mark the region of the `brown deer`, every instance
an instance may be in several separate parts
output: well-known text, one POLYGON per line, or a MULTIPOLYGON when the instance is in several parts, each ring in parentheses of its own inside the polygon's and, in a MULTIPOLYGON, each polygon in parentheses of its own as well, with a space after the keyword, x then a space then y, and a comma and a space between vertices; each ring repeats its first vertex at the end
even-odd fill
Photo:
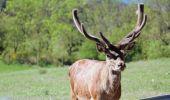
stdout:
POLYGON ((101 38, 98 38, 86 32, 86 31, 83 24, 79 21, 79 17, 77 15, 77 11, 75 8, 72 13, 74 22, 79 32, 85 36, 86 38, 96 42, 96 47, 99 52, 101 52, 105 53, 106 57, 106 61, 101 61, 85 59, 76 61, 70 68, 69 71, 69 75, 71 91, 71 96, 72 100, 119 100, 121 95, 121 71, 123 71, 126 67, 124 59, 127 51, 132 49, 135 43, 135 39, 139 36, 141 31, 145 24, 147 19, 147 17, 144 13, 144 7, 143 3, 138 5, 137 15, 138 15, 136 27, 116 45, 111 44, 109 40, 105 37, 104 38, 103 34, 99 31, 101 38))

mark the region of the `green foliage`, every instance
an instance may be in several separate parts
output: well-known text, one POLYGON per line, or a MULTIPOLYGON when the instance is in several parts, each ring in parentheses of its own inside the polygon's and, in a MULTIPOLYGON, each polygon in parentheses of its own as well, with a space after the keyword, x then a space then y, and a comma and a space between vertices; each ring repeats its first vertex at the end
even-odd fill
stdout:
MULTIPOLYGON (((84 58, 105 60, 105 55, 101 53, 96 52, 95 43, 86 39, 78 32, 73 23, 72 18, 71 12, 73 8, 78 8, 81 21, 83 22, 85 26, 87 31, 92 34, 99 37, 99 31, 103 32, 106 37, 114 44, 121 40, 125 35, 133 29, 136 23, 136 5, 132 2, 125 4, 120 0, 66 0, 25 0, 7 0, 6 4, 0 12, 0 53, 4 62, 8 63, 19 62, 17 63, 37 64, 41 66, 45 66, 49 64, 61 65, 66 64, 72 64, 75 60, 84 58)), ((170 20, 169 18, 170 14, 169 10, 170 0, 144 0, 145 6, 145 11, 148 16, 147 24, 143 30, 140 37, 132 51, 129 52, 127 56, 127 61, 143 59, 152 59, 162 57, 169 57, 170 53, 170 34, 170 20)), ((0 10, 2 7, 2 2, 0 2, 0 10)))
POLYGON ((64 2, 54 0, 50 1, 46 0, 35 0, 37 1, 30 0, 24 1, 26 0, 20 0, 16 1, 8 1, 8 3, 7 7, 5 11, 6 14, 2 14, 2 16, 4 23, 5 35, 4 37, 3 46, 5 49, 3 52, 3 56, 6 62, 16 61, 20 63, 26 63, 43 65, 43 63, 47 64, 49 63, 60 64, 55 62, 59 62, 59 60, 64 58, 67 61, 71 59, 72 58, 66 58, 66 57, 71 55, 75 50, 78 47, 75 47, 81 43, 78 42, 82 39, 80 38, 79 38, 77 34, 72 34, 73 27, 72 27, 70 22, 71 18, 71 13, 70 15, 71 9, 75 6, 76 2, 73 0, 72 1, 68 0, 64 2), (53 57, 53 54, 56 54, 57 57, 53 57), (58 47, 56 48, 56 44, 58 44, 58 47), (78 39, 75 42, 74 39, 78 39), (64 43, 63 40, 67 40, 64 43), (53 50, 55 49, 59 49, 61 50, 53 50), (57 10, 60 9, 62 10, 57 10))
POLYGON ((161 41, 155 40, 151 41, 147 41, 147 45, 144 46, 143 53, 148 56, 146 57, 149 59, 153 58, 151 59, 155 58, 153 59, 161 57, 163 52, 162 51, 162 47, 163 43, 162 45, 161 41))
POLYGON ((96 51, 96 50, 95 46, 96 48, 95 43, 91 42, 93 41, 89 41, 85 40, 87 41, 83 42, 82 46, 80 48, 78 54, 77 54, 79 59, 83 59, 81 58, 87 59, 85 58, 93 59, 97 59, 98 55, 96 51))
POLYGON ((170 49, 170 46, 168 44, 167 46, 163 46, 162 49, 163 50, 162 53, 163 51, 162 56, 165 57, 170 57, 170 51, 169 53, 170 49))
POLYGON ((140 44, 136 43, 133 49, 134 50, 128 51, 128 52, 126 56, 126 61, 130 61, 135 60, 143 59, 144 56, 142 54, 142 46, 140 44), (139 53, 136 53, 137 52, 139 53))

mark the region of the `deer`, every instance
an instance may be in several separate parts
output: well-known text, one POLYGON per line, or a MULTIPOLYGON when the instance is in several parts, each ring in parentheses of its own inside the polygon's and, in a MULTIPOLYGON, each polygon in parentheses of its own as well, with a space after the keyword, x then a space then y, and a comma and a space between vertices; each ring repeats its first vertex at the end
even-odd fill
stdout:
POLYGON ((126 67, 125 61, 125 57, 127 53, 127 51, 131 50, 134 46, 136 41, 135 41, 139 36, 141 32, 141 31, 145 25, 146 24, 147 16, 144 12, 144 4, 138 4, 138 8, 136 12, 137 16, 137 20, 135 28, 124 37, 115 45, 114 45, 104 36, 102 32, 99 32, 99 34, 100 38, 94 36, 87 32, 85 28, 83 23, 80 22, 77 12, 79 11, 77 9, 73 9, 72 12, 73 20, 76 27, 80 33, 88 39, 96 43, 96 48, 99 53, 104 53, 106 56, 106 60, 104 61, 86 59, 82 59, 77 61, 70 66, 69 69, 69 75, 71 98, 73 100, 119 100, 121 96, 121 73, 126 67))

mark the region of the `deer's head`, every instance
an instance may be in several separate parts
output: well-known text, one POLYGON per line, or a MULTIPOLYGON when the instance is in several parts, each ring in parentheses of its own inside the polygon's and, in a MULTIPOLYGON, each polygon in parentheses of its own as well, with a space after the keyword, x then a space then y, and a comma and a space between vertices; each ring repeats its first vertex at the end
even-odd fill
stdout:
POLYGON ((86 38, 91 40, 95 42, 96 42, 96 47, 99 52, 101 52, 105 53, 106 57, 106 62, 111 66, 114 71, 123 71, 126 66, 125 63, 124 59, 127 52, 127 51, 132 49, 135 43, 135 41, 134 40, 139 36, 141 31, 146 23, 147 17, 144 13, 144 5, 139 3, 137 13, 138 16, 136 25, 134 29, 129 33, 119 42, 115 45, 113 45, 100 31, 99 33, 101 38, 98 38, 86 32, 85 28, 84 27, 83 23, 81 23, 78 16, 77 15, 77 11, 75 8, 72 12, 74 22, 79 32, 83 34, 86 38))

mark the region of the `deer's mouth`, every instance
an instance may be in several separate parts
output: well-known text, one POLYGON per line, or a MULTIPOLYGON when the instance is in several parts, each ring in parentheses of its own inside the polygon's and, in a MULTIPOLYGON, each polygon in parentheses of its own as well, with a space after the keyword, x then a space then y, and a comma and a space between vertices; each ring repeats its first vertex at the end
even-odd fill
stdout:
POLYGON ((123 72, 126 67, 126 65, 125 65, 120 68, 121 72, 122 70, 123 72))
POLYGON ((112 74, 115 75, 119 75, 121 71, 118 71, 112 70, 112 74))

